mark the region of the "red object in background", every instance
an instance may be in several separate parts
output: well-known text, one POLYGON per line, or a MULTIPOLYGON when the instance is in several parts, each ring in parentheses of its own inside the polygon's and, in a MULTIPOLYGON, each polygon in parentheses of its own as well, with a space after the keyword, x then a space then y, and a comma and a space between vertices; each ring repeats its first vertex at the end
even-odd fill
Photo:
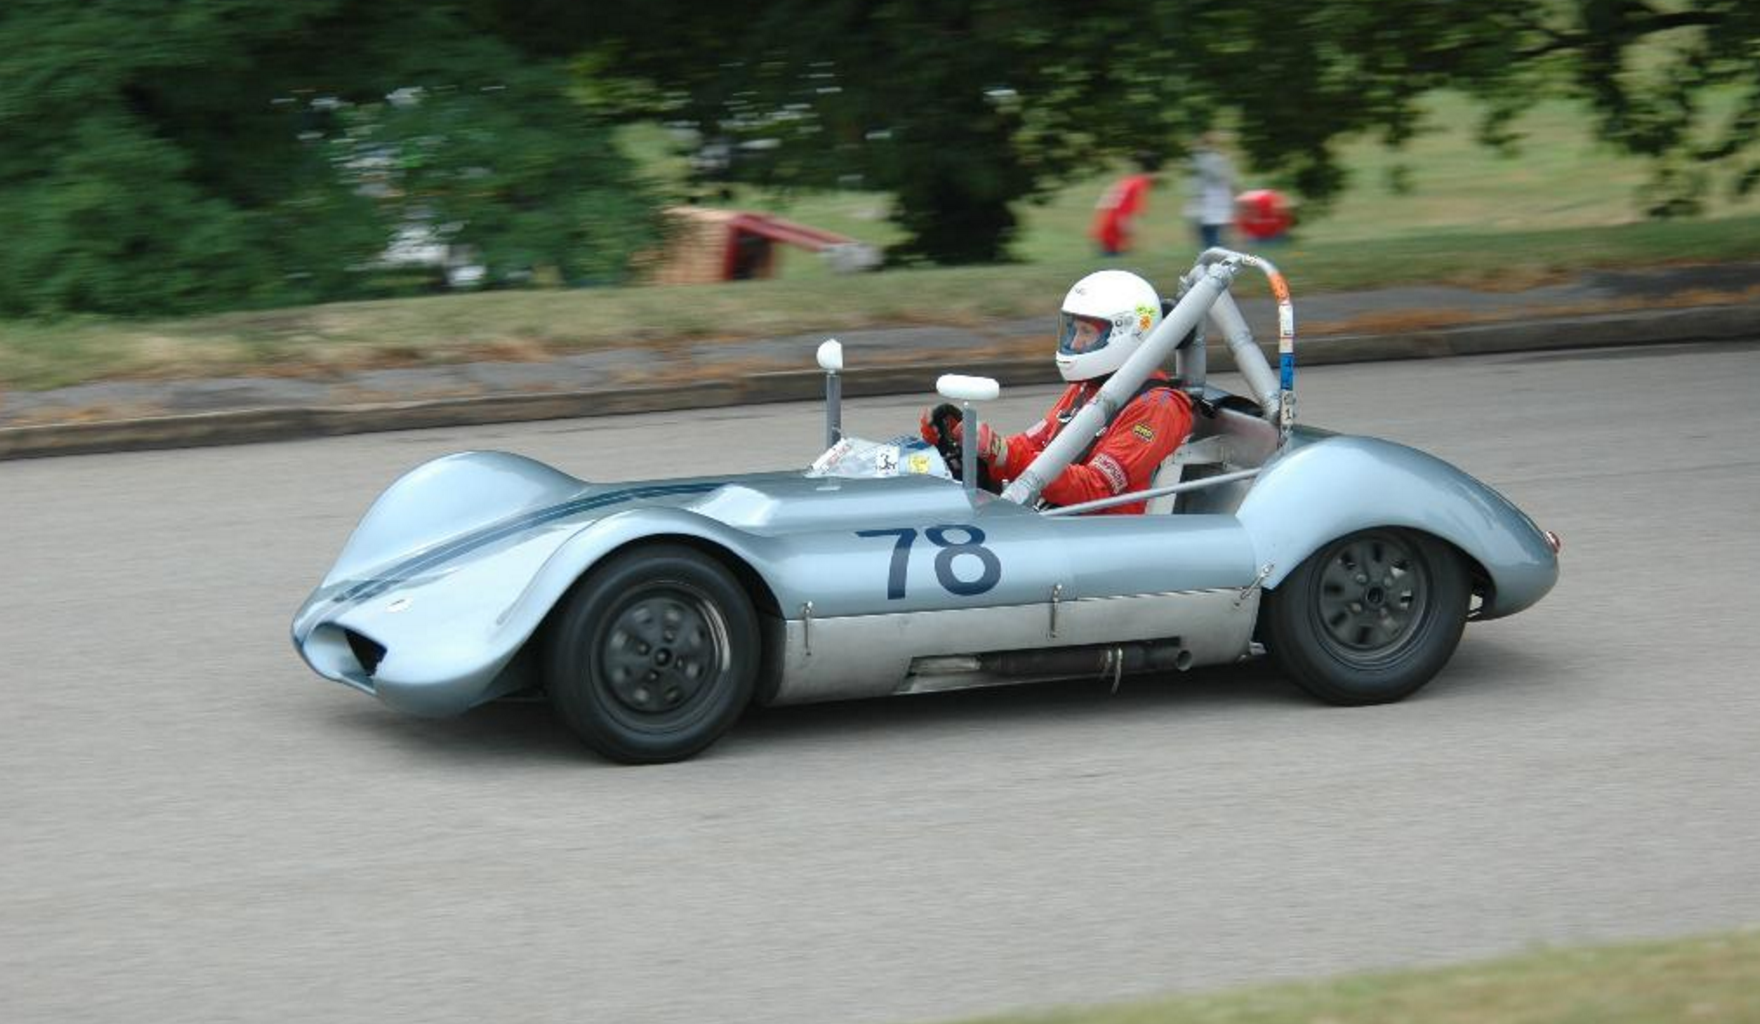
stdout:
POLYGON ((848 237, 762 213, 743 212, 735 215, 728 221, 729 232, 724 252, 723 279, 729 281, 771 276, 771 242, 778 242, 797 246, 811 252, 818 252, 829 246, 853 242, 848 237))
POLYGON ((1106 253, 1121 253, 1128 249, 1130 241, 1128 228, 1132 219, 1143 210, 1152 182, 1152 177, 1144 173, 1125 177, 1111 186, 1099 201, 1090 233, 1106 253))
POLYGON ((1282 193, 1269 189, 1255 189, 1240 194, 1236 199, 1238 229, 1247 237, 1256 241, 1269 241, 1283 236, 1293 224, 1293 210, 1288 200, 1282 193))
POLYGON ((779 246, 788 245, 816 253, 835 255, 841 249, 857 261, 847 269, 866 269, 880 262, 877 252, 846 236, 764 213, 693 206, 672 207, 666 212, 672 221, 665 248, 653 256, 652 281, 664 284, 695 284, 773 277, 777 269, 779 246))

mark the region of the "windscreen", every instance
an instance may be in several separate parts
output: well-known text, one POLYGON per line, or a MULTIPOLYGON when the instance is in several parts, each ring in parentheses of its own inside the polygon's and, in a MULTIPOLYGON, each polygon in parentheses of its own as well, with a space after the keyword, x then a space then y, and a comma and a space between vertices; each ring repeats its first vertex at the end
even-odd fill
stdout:
POLYGON ((1059 352, 1066 355, 1077 355, 1100 350, 1109 343, 1112 326, 1111 322, 1103 318, 1063 312, 1060 317, 1059 352))

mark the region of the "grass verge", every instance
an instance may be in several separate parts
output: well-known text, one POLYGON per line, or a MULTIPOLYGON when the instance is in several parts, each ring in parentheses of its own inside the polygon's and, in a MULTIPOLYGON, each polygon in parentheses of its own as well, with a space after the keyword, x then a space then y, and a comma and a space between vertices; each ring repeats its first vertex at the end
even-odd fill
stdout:
MULTIPOLYGON (((1099 264, 1081 253, 1063 259, 976 268, 902 270, 830 280, 793 278, 722 285, 502 292, 335 304, 161 321, 72 320, 37 324, 0 324, 0 388, 39 390, 99 379, 253 374, 323 376, 363 368, 424 365, 483 359, 533 360, 611 345, 641 344, 661 348, 708 339, 766 337, 884 325, 930 324, 973 325, 1004 318, 1049 315, 1069 284, 1099 264)), ((1321 240, 1268 249, 1295 289, 1299 312, 1301 295, 1409 283, 1452 284, 1485 289, 1519 289, 1591 268, 1760 259, 1760 216, 1473 234, 1456 233, 1346 241, 1321 240)), ((1187 266, 1191 254, 1169 252, 1119 263, 1166 283, 1187 266)), ((1251 295, 1262 285, 1246 278, 1240 291, 1251 295)))
POLYGON ((982 1024, 1389 1024, 1402 1021, 1441 1024, 1660 1024, 1678 1022, 1725 1024, 1760 1021, 1760 929, 1664 942, 1547 951, 1443 969, 1362 975, 1104 1007, 982 1018, 982 1024))

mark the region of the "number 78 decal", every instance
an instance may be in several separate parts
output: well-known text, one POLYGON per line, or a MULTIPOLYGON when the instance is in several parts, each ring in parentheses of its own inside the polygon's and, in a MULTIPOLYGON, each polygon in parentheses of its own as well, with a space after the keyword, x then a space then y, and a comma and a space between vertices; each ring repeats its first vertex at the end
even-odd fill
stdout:
MULTIPOLYGON (((933 563, 937 582, 946 591, 959 596, 972 596, 984 593, 996 587, 1001 575, 1001 562, 995 552, 984 546, 985 535, 978 527, 965 525, 945 525, 925 529, 922 534, 939 550, 933 563), (960 579, 954 572, 954 561, 962 555, 977 557, 983 569, 977 578, 969 581, 960 579), (947 538, 948 531, 958 531, 966 535, 965 542, 955 543, 947 538)), ((892 554, 888 579, 887 596, 889 600, 903 599, 906 594, 910 550, 919 532, 913 527, 856 531, 858 537, 895 537, 896 541, 892 554)))

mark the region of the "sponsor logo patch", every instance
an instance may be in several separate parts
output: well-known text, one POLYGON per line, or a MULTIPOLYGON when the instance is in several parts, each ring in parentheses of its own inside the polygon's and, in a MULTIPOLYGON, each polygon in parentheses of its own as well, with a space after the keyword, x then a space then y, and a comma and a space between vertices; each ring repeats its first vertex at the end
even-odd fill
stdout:
POLYGON ((1092 461, 1091 465, 1107 479, 1115 496, 1124 491, 1128 484, 1128 477, 1122 466, 1109 455, 1101 454, 1092 461))
POLYGON ((1143 423, 1139 423, 1132 427, 1132 433, 1145 442, 1153 441, 1156 432, 1148 425, 1143 423))
POLYGON ((909 456, 907 462, 909 472, 913 474, 925 474, 930 472, 931 464, 929 456, 923 453, 916 453, 909 456))

